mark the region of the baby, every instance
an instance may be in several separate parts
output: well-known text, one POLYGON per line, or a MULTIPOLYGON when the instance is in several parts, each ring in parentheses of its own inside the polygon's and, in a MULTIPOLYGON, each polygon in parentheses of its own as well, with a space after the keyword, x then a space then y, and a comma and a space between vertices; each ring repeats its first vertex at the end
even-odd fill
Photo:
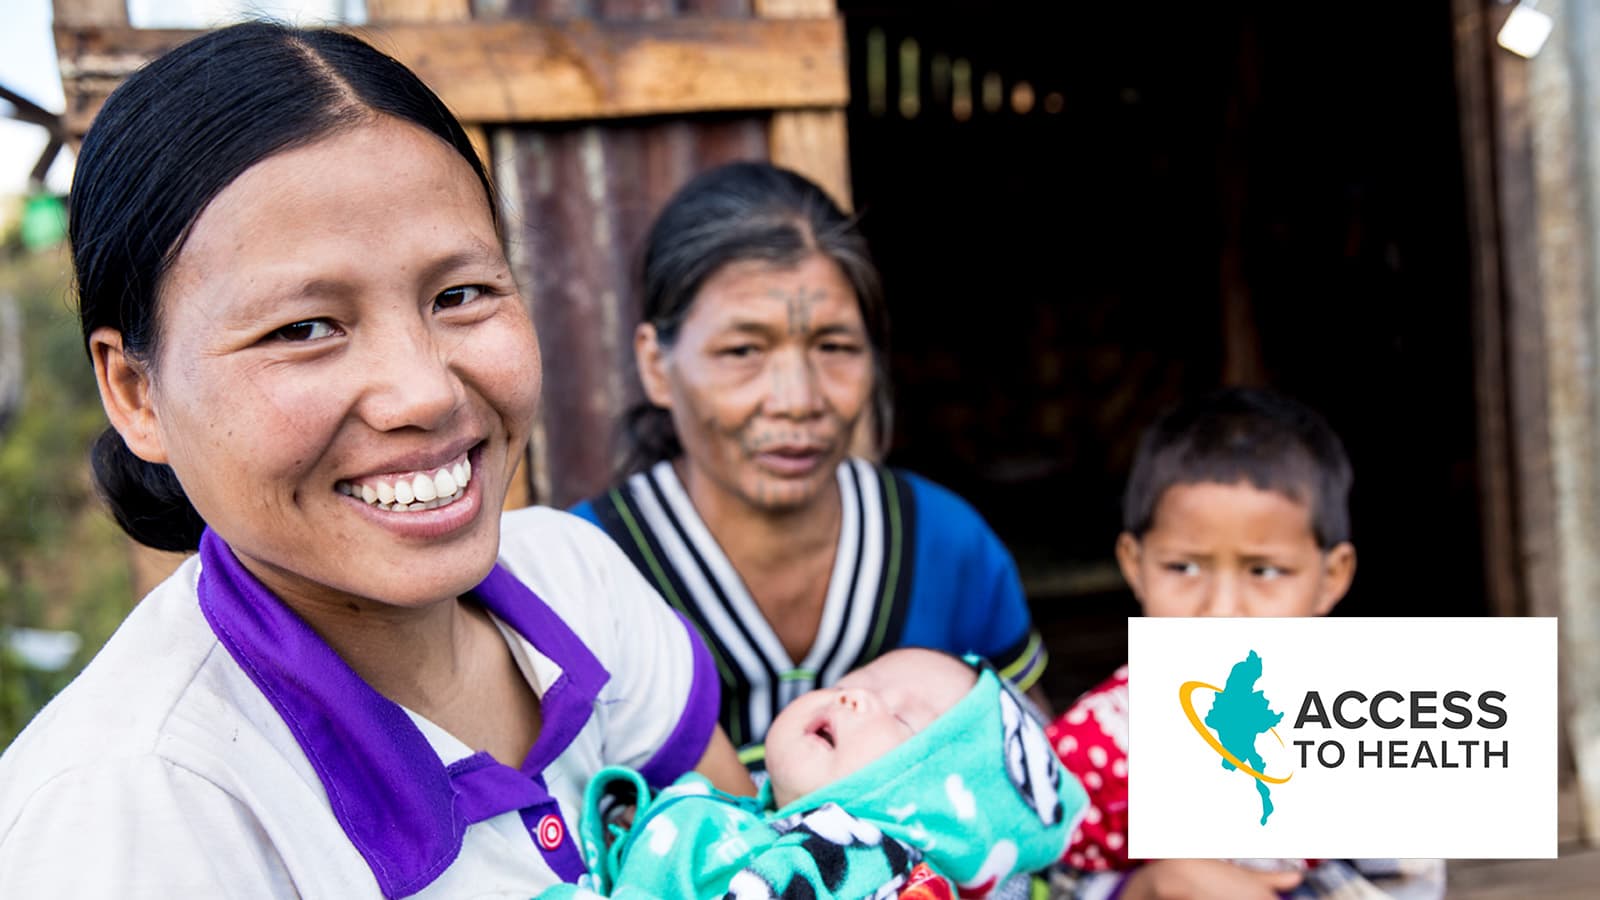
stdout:
POLYGON ((614 897, 921 897, 984 896, 1013 873, 1037 871, 1060 857, 1086 803, 1083 789, 1057 763, 1041 728, 990 667, 970 657, 966 662, 930 649, 893 650, 841 679, 837 684, 798 697, 777 716, 766 739, 768 780, 758 798, 737 798, 716 791, 693 772, 652 799, 634 771, 615 767, 601 771, 589 786, 581 819, 585 855, 591 874, 583 886, 563 885, 540 896, 550 899, 602 895, 614 897), (633 824, 625 831, 603 824, 603 799, 619 786, 638 797, 633 824))

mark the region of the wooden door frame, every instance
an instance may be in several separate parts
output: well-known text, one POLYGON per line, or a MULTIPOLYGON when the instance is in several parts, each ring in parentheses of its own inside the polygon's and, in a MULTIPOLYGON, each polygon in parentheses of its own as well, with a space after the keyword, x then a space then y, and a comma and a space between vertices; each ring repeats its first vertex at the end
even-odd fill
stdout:
POLYGON ((1597 342, 1595 175, 1581 155, 1600 133, 1600 121, 1582 99, 1600 85, 1600 65, 1588 61, 1588 50, 1600 41, 1600 22, 1573 15, 1569 0, 1552 0, 1539 8, 1556 19, 1556 28, 1541 54, 1525 60, 1497 46, 1495 37, 1513 7, 1490 0, 1452 0, 1471 252, 1480 483, 1486 589, 1495 614, 1559 617, 1560 768, 1563 779, 1576 778, 1585 841, 1600 845, 1600 520, 1600 392, 1591 362, 1597 342))

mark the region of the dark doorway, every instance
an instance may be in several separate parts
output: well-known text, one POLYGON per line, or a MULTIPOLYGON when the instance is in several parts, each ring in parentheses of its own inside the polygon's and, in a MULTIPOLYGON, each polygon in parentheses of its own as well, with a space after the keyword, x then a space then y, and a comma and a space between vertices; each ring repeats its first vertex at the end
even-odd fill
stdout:
POLYGON ((1477 497, 1468 260, 1449 2, 1435 0, 1370 8, 1291 5, 1048 4, 970 0, 842 1, 852 54, 851 159, 856 203, 883 270, 894 316, 897 419, 890 460, 947 484, 975 504, 1013 549, 1056 660, 1050 691, 1061 701, 1110 670, 1125 653, 1124 617, 1137 611, 1110 562, 1122 486, 1139 428, 1179 397, 1239 379, 1276 386, 1322 410, 1345 439, 1357 473, 1353 515, 1360 570, 1339 615, 1477 615, 1485 612, 1477 497))

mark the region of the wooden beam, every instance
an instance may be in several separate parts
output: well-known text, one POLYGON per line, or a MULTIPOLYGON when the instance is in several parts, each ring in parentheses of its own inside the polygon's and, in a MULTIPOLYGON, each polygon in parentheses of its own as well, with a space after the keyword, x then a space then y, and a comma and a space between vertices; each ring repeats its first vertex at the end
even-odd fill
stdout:
POLYGON ((465 21, 471 18, 471 0, 366 0, 367 21, 376 24, 415 22, 448 22, 465 21))
POLYGON ((825 189, 841 207, 848 211, 852 205, 848 150, 848 138, 844 111, 839 109, 781 111, 774 113, 769 128, 769 143, 772 163, 803 173, 825 189))
POLYGON ((126 26, 129 21, 126 4, 126 0, 53 0, 53 20, 57 25, 90 26, 126 26))
POLYGON ((1600 82, 1600 70, 1593 53, 1600 44, 1600 27, 1589 12, 1589 0, 1558 0, 1540 8, 1554 20, 1554 39, 1528 63, 1527 109, 1532 151, 1536 215, 1530 230, 1537 254, 1539 302, 1543 320, 1551 476, 1556 500, 1553 519, 1561 633, 1562 694, 1579 786, 1586 840, 1600 845, 1600 480, 1593 465, 1600 454, 1600 392, 1596 388, 1600 280, 1595 237, 1600 228, 1593 205, 1600 196, 1600 180, 1595 176, 1593 142, 1600 133, 1600 118, 1589 99, 1600 82))
MULTIPOLYGON (((1597 286, 1600 280, 1595 203, 1600 196, 1600 180, 1594 176, 1594 141, 1600 134, 1600 120, 1588 102, 1600 80, 1594 49, 1600 46, 1600 26, 1585 14, 1587 0, 1552 0, 1539 8, 1554 20, 1553 39, 1531 60, 1494 48, 1490 50, 1501 281, 1505 294, 1505 343, 1524 586, 1531 614, 1559 617, 1562 729, 1576 776, 1585 840, 1600 846, 1600 602, 1600 483, 1593 464, 1600 451, 1600 393, 1596 390, 1597 286)), ((1482 0, 1488 34, 1495 33, 1511 9, 1482 0)))
MULTIPOLYGON (((776 111, 772 117, 769 133, 769 143, 772 162, 804 174, 821 186, 847 211, 852 207, 846 115, 843 108, 848 102, 847 94, 836 103, 817 104, 828 108, 776 111)), ((754 0, 756 15, 764 19, 797 22, 837 21, 834 0, 754 0)), ((838 65, 845 66, 842 56, 838 65)))
MULTIPOLYGON (((753 19, 683 18, 643 22, 587 20, 560 22, 515 21, 401 24, 349 29, 415 70, 465 123, 549 122, 722 111, 841 107, 849 100, 842 24, 837 18, 772 21, 753 19)), ((57 25, 56 41, 67 102, 66 125, 75 134, 83 134, 102 102, 123 78, 151 59, 202 32, 57 25)))
POLYGON ((753 7, 757 16, 772 19, 820 18, 835 16, 837 11, 834 0, 754 0, 753 7))

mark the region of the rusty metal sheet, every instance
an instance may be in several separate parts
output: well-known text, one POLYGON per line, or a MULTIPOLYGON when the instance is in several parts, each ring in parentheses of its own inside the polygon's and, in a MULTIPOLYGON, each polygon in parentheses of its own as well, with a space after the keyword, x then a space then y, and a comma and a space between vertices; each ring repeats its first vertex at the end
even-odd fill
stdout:
POLYGON ((536 501, 564 506, 597 492, 609 483, 622 452, 617 423, 621 413, 641 396, 632 353, 632 335, 639 316, 638 265, 647 226, 670 194, 700 169, 736 158, 766 158, 766 131, 761 118, 720 118, 697 121, 664 121, 558 129, 524 127, 510 130, 496 145, 501 183, 509 209, 508 237, 516 270, 530 301, 544 362, 542 425, 533 454, 536 501))

